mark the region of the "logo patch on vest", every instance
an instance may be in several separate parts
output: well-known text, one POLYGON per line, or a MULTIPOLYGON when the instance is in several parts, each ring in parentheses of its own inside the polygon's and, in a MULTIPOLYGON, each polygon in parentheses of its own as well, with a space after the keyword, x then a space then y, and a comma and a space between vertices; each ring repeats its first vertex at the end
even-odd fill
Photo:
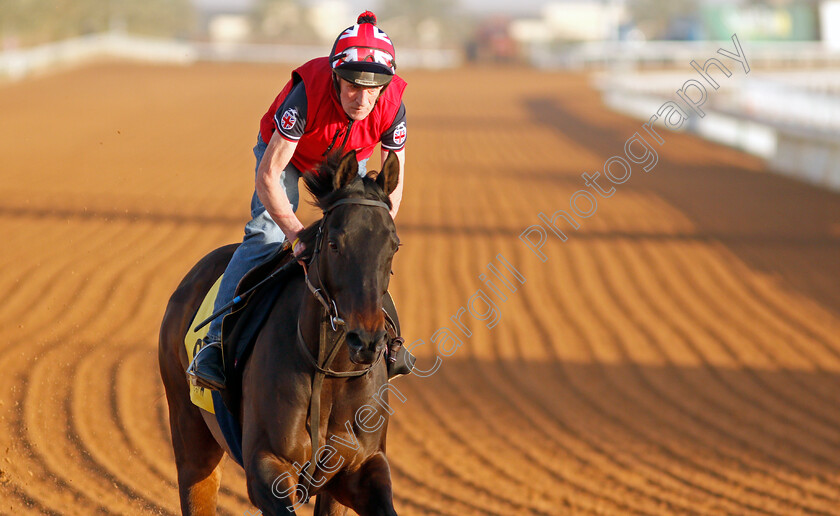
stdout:
POLYGON ((294 126, 297 120, 297 112, 296 108, 292 107, 287 109, 284 113, 281 118, 281 128, 285 130, 291 130, 294 126))
POLYGON ((395 129, 393 135, 393 140, 396 146, 402 146, 402 145, 406 138, 406 132, 407 134, 406 126, 405 122, 401 122, 395 129))

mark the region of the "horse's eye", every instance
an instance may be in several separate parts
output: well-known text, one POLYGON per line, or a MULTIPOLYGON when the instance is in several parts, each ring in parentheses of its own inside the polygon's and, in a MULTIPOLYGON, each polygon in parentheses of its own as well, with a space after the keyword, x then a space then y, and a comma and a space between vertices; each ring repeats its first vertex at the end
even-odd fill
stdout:
POLYGON ((329 240, 328 243, 329 248, 334 251, 337 251, 338 249, 337 243, 333 240, 329 240))

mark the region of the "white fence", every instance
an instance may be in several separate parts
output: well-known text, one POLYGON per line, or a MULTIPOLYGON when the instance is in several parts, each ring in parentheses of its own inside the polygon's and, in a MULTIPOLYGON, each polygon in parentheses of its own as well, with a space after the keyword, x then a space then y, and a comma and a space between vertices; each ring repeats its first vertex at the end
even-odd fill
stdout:
POLYGON ((840 192, 840 138, 835 134, 830 134, 813 131, 804 131, 799 128, 776 127, 777 141, 776 152, 769 162, 771 168, 780 173, 840 192))
MULTIPOLYGON (((706 116, 701 118, 686 108, 689 114, 688 129, 708 139, 731 146, 764 158, 770 170, 835 191, 840 191, 840 72, 827 70, 803 72, 751 72, 749 76, 737 79, 735 75, 721 82, 721 90, 710 90, 708 103, 703 105, 706 116)), ((679 72, 621 73, 603 74, 596 79, 596 84, 601 90, 605 104, 616 110, 645 121, 649 120, 663 103, 669 100, 679 101, 675 91, 688 79, 697 78, 693 71, 679 72)))
MULTIPOLYGON (((529 53, 531 63, 540 68, 555 69, 630 68, 664 68, 681 67, 699 56, 713 55, 721 46, 732 49, 731 41, 617 41, 600 41, 574 44, 559 48, 538 44, 532 46, 529 53)), ((840 66, 840 49, 831 47, 821 42, 812 41, 765 42, 749 41, 748 55, 750 64, 763 67, 789 67, 840 66)))
MULTIPOLYGON (((325 47, 260 44, 240 44, 178 41, 144 38, 118 33, 106 33, 85 36, 37 47, 0 52, 0 78, 20 79, 30 74, 68 66, 73 66, 104 58, 116 58, 175 64, 187 64, 197 61, 253 62, 286 63, 298 64, 315 57, 325 55, 329 49, 325 47)), ((461 62, 461 54, 451 49, 400 49, 400 68, 446 68, 458 66, 461 62)))
POLYGON ((85 36, 41 46, 16 50, 10 50, 0 53, 0 75, 12 79, 19 79, 30 74, 68 66, 72 66, 108 57, 116 57, 168 63, 188 63, 194 61, 196 57, 195 52, 188 43, 132 37, 116 33, 105 33, 85 36))

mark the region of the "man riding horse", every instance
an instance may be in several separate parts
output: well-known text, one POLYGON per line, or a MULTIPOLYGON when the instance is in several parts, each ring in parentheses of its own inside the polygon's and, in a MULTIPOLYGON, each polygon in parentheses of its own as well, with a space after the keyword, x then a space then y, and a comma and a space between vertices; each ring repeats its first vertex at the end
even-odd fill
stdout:
MULTIPOLYGON (((246 224, 243 242, 236 250, 225 271, 215 303, 215 312, 220 310, 233 299, 238 283, 249 270, 273 255, 285 241, 292 242, 293 255, 300 256, 304 249, 297 236, 304 227, 295 214, 299 202, 298 181, 302 173, 313 169, 329 154, 356 151, 359 175, 365 175, 367 161, 374 151, 377 143, 381 144, 382 163, 389 151, 395 151, 399 162, 399 184, 389 197, 392 205, 389 216, 396 217, 402 195, 405 157, 406 115, 402 97, 406 84, 396 73, 395 50, 389 37, 377 27, 375 15, 367 10, 359 16, 356 24, 343 31, 336 40, 328 57, 316 58, 298 67, 262 118, 257 143, 253 150, 257 161, 255 189, 251 202, 251 221, 246 224)), ((212 321, 202 346, 186 373, 196 385, 219 391, 225 387, 221 342, 222 316, 212 321)))

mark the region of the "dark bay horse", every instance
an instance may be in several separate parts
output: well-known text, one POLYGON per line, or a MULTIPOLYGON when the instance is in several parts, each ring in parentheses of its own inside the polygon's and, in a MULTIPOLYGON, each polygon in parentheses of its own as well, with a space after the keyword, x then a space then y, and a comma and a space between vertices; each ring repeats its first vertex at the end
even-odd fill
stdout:
MULTIPOLYGON (((391 152, 376 177, 358 177, 355 151, 340 159, 327 160, 318 173, 305 175, 304 180, 325 216, 300 234, 309 265, 307 275, 295 274, 287 283, 259 335, 243 372, 241 414, 243 459, 249 498, 265 515, 294 514, 294 507, 310 496, 317 495, 315 515, 345 514, 347 506, 361 515, 395 515, 385 441, 389 414, 386 363, 381 358, 385 345, 385 323, 381 300, 389 285, 392 258, 399 246, 387 196, 397 187, 399 167, 396 155, 391 152), (337 350, 328 369, 357 375, 348 377, 318 376, 316 362, 325 356, 324 350, 337 350), (313 391, 321 390, 319 410, 309 410, 313 391)), ((232 244, 209 253, 187 274, 170 299, 160 331, 159 364, 167 398, 182 512, 186 515, 215 514, 223 455, 229 451, 214 416, 191 403, 185 373, 187 357, 183 341, 189 325, 206 292, 225 268, 236 246, 232 244)))

